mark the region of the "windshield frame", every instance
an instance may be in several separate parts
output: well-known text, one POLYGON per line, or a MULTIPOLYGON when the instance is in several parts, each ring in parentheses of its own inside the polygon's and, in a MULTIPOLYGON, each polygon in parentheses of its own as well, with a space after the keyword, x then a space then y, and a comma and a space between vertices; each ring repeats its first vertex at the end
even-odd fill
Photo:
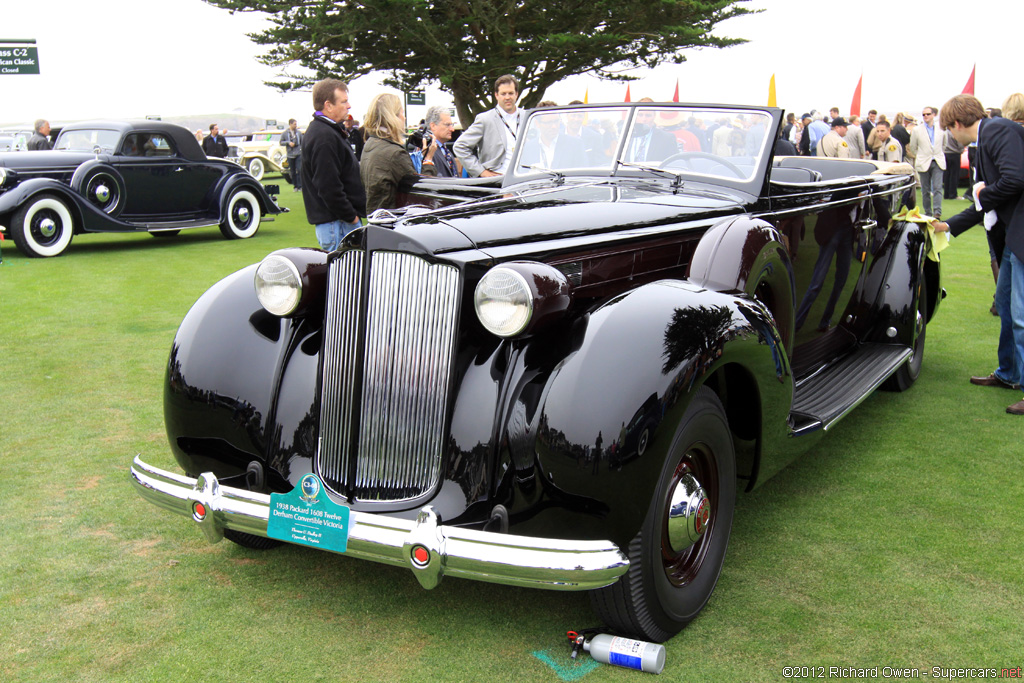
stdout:
POLYGON ((98 145, 100 153, 113 154, 120 146, 122 131, 108 128, 96 127, 94 128, 78 128, 62 130, 55 143, 53 149, 59 151, 85 152, 94 153, 98 145), (78 142, 78 138, 86 138, 88 142, 78 142))
MULTIPOLYGON (((521 123, 517 136, 517 147, 512 158, 512 164, 503 181, 503 186, 544 178, 586 177, 668 179, 677 187, 690 181, 708 185, 723 185, 759 196, 764 189, 767 170, 771 163, 775 140, 781 127, 783 112, 781 108, 719 104, 657 102, 638 102, 634 103, 609 103, 541 108, 530 110, 521 123), (685 125, 689 114, 700 113, 706 120, 727 118, 731 120, 759 121, 764 127, 754 155, 745 157, 744 167, 746 171, 741 178, 724 166, 711 169, 673 166, 661 168, 659 163, 637 163, 628 159, 629 141, 645 115, 653 111, 655 118, 674 119, 670 125, 674 129, 685 125), (528 150, 537 136, 537 117, 558 115, 564 120, 568 115, 581 113, 589 119, 602 113, 615 119, 614 162, 598 166, 545 169, 542 165, 523 169, 524 161, 529 161, 528 150)), ((658 125, 665 131, 675 133, 666 126, 658 125)), ((700 156, 709 156, 703 151, 700 156)))

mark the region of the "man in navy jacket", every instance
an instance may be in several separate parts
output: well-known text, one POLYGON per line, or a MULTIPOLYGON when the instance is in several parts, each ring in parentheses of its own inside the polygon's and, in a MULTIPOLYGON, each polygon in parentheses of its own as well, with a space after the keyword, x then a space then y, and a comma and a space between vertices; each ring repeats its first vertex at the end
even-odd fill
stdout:
POLYGON ((301 168, 301 182, 304 204, 308 222, 315 226, 318 241, 324 250, 331 251, 338 249, 344 236, 361 225, 360 217, 366 216, 366 194, 360 178, 359 164, 348 140, 349 135, 341 123, 347 117, 349 108, 347 84, 339 80, 327 79, 316 83, 313 88, 314 116, 307 128, 303 142, 303 162, 301 168))
MULTIPOLYGON (((956 236, 980 222, 991 230, 1005 229, 1005 244, 996 291, 996 304, 1001 320, 1001 328, 998 351, 999 368, 987 377, 972 377, 971 382, 977 385, 1019 389, 1024 362, 1024 200, 1024 129, 1021 125, 1003 118, 988 119, 980 101, 970 95, 958 95, 946 103, 940 111, 940 125, 965 146, 976 141, 978 152, 977 175, 974 193, 975 203, 945 223, 937 220, 931 224, 937 232, 947 231, 956 236)), ((1024 400, 1020 400, 1005 409, 1011 414, 1024 415, 1024 400)))

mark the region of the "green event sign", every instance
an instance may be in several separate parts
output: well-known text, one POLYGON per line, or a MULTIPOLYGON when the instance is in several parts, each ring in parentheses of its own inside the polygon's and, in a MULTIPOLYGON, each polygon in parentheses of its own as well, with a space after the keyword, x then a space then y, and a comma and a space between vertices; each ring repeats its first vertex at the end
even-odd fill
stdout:
POLYGON ((426 102, 425 91, 419 90, 421 91, 410 91, 406 93, 406 105, 425 105, 426 102))
POLYGON ((350 511, 348 507, 336 503, 328 497, 321 481, 317 475, 311 473, 304 476, 297 487, 285 494, 271 494, 267 534, 271 538, 340 553, 347 551, 350 511))
POLYGON ((12 46, 0 45, 0 74, 6 75, 13 74, 39 74, 38 47, 12 46))

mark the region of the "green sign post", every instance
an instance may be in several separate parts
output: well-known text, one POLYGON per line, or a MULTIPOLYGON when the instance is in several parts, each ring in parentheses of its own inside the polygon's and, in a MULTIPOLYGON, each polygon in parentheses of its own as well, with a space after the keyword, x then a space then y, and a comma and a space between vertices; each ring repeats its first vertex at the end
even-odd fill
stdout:
POLYGON ((35 40, 0 40, 0 74, 4 75, 23 74, 39 75, 40 71, 38 56, 38 48, 30 45, 34 44, 35 40))

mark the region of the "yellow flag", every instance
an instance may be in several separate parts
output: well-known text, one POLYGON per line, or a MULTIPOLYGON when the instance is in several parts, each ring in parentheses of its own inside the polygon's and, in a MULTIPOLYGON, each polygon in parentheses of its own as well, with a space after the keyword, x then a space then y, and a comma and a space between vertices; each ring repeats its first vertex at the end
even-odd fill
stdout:
POLYGON ((767 106, 773 107, 777 106, 776 93, 775 74, 773 74, 770 79, 768 99, 767 106))

